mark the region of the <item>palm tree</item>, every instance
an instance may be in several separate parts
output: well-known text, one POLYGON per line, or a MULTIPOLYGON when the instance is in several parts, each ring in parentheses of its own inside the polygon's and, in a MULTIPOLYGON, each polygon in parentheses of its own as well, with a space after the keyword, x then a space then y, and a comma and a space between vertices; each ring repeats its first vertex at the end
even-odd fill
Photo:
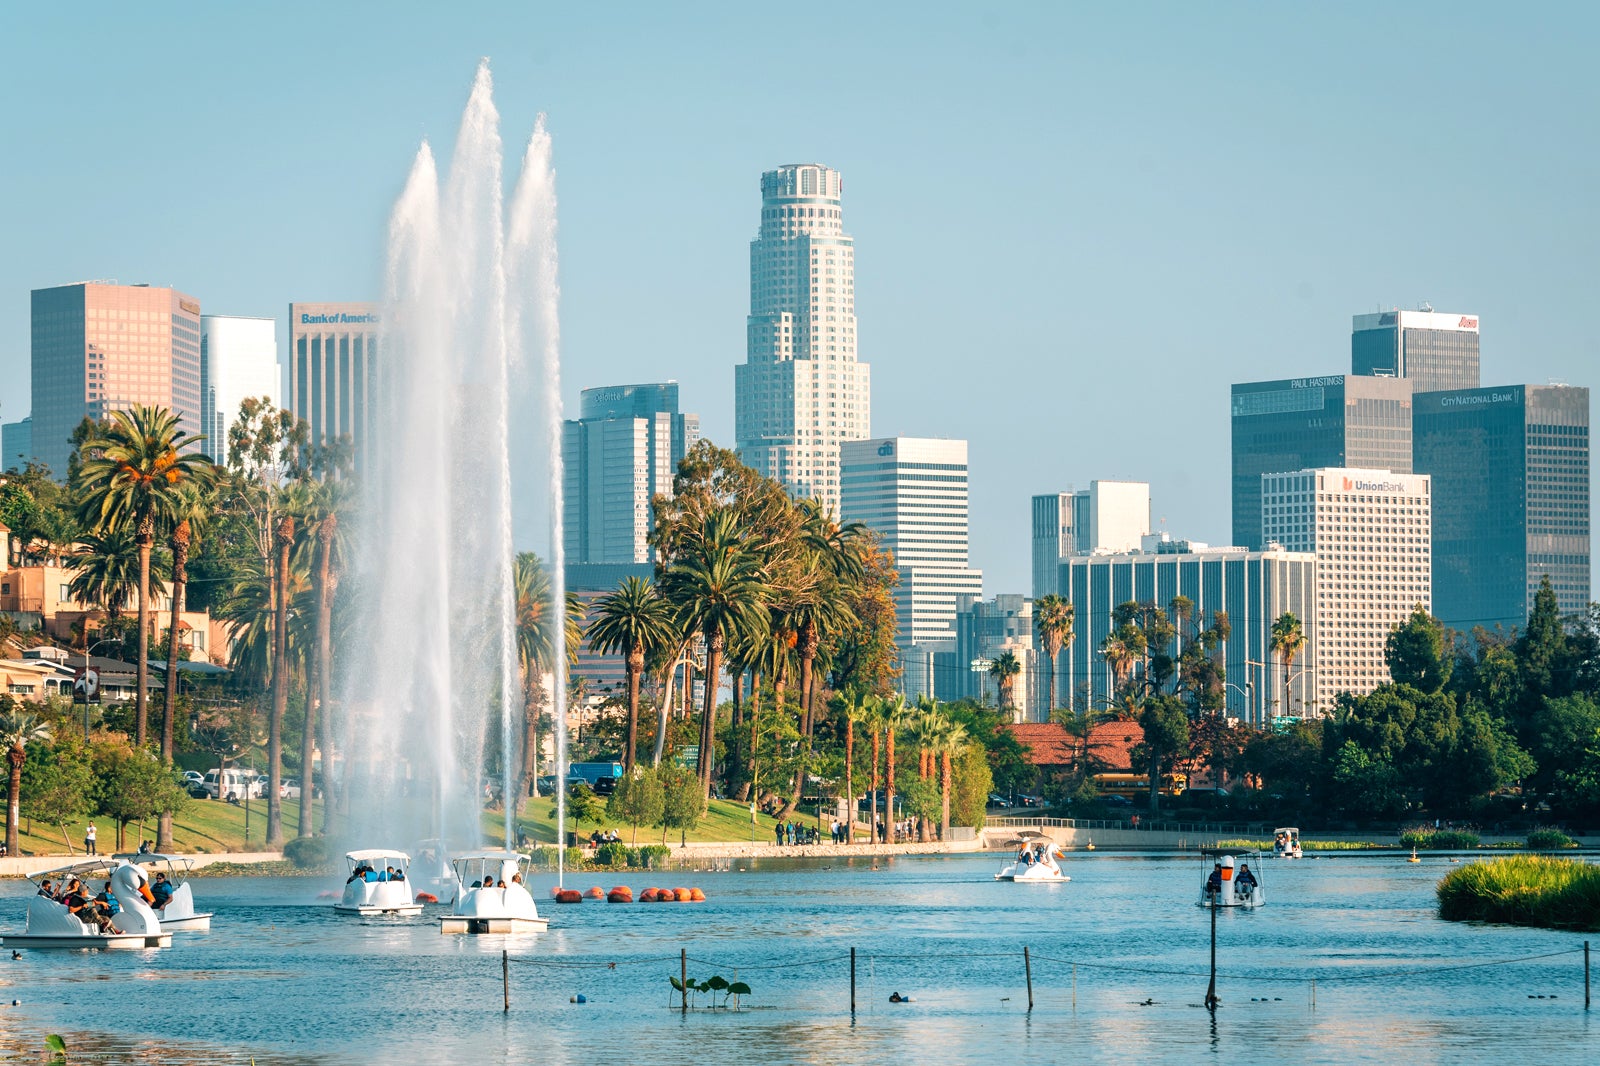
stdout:
POLYGON ((1035 602, 1033 610, 1036 627, 1049 662, 1048 684, 1047 715, 1056 709, 1056 663, 1062 648, 1074 639, 1075 606, 1053 592, 1044 596, 1035 602))
MULTIPOLYGON (((75 572, 68 587, 70 593, 77 601, 102 607, 113 622, 119 621, 127 602, 138 588, 139 552, 131 530, 119 525, 99 533, 87 532, 79 538, 77 549, 64 560, 66 568, 75 572)), ((165 552, 157 548, 152 551, 151 570, 153 579, 162 580, 167 573, 170 560, 165 552)))
POLYGON ((274 620, 272 635, 272 677, 268 748, 268 780, 266 846, 271 847, 282 844, 281 795, 282 726, 289 696, 289 599, 291 587, 290 554, 295 538, 295 521, 292 515, 284 514, 274 530, 275 554, 273 585, 274 620))
MULTIPOLYGON (((895 741, 897 731, 904 728, 913 711, 906 703, 904 696, 898 694, 882 706, 883 724, 886 739, 885 792, 885 825, 893 821, 895 786, 895 741)), ((893 839, 891 835, 886 838, 892 843, 893 839)))
POLYGON ((1113 632, 1101 642, 1101 655, 1113 672, 1114 688, 1119 690, 1123 688, 1138 656, 1123 639, 1113 632))
POLYGON ((953 756, 961 751, 967 743, 966 727, 946 716, 942 716, 938 738, 938 750, 941 762, 941 841, 950 840, 950 802, 953 774, 953 756))
POLYGON ((845 789, 847 808, 845 844, 853 843, 853 827, 857 808, 853 780, 853 761, 856 723, 868 721, 872 699, 856 689, 842 695, 840 708, 845 725, 845 789))
POLYGON ((178 417, 164 408, 137 406, 127 411, 113 411, 109 422, 98 427, 81 450, 88 455, 78 469, 78 489, 82 492, 81 517, 90 529, 101 534, 119 527, 132 530, 138 553, 139 634, 136 667, 136 743, 143 745, 147 733, 150 575, 151 554, 158 526, 171 526, 191 486, 203 487, 213 480, 215 468, 210 458, 192 449, 204 438, 183 432, 178 417))
POLYGON ((992 660, 989 671, 996 681, 997 687, 997 700, 1001 710, 1013 709, 1014 693, 1015 680, 1022 670, 1021 664, 1015 653, 1008 649, 992 660))
POLYGON ((37 714, 18 710, 0 712, 0 747, 5 747, 9 762, 9 773, 6 839, 7 855, 20 856, 20 794, 22 770, 26 756, 26 745, 35 742, 47 742, 52 734, 49 727, 37 714))
POLYGON ((757 629, 766 624, 765 589, 757 559, 744 545, 741 532, 731 511, 719 510, 708 516, 701 526, 686 537, 677 559, 663 578, 663 592, 675 607, 679 629, 702 634, 706 646, 705 689, 697 767, 704 796, 709 800, 712 772, 717 682, 727 638, 731 634, 757 629))
POLYGON ((647 657, 664 648, 674 640, 670 608, 650 581, 631 575, 613 592, 599 599, 594 606, 594 617, 585 634, 592 650, 602 654, 622 653, 625 657, 628 709, 624 769, 630 776, 635 766, 638 740, 637 736, 640 684, 647 657))
MULTIPOLYGON (((174 725, 177 711, 178 667, 181 639, 180 627, 187 576, 187 562, 191 546, 192 532, 191 518, 198 522, 206 512, 201 496, 191 486, 174 508, 172 517, 176 519, 169 540, 172 551, 172 580, 167 662, 163 686, 163 715, 161 741, 161 756, 164 765, 171 767, 174 754, 174 725)), ((172 849, 172 811, 163 811, 158 816, 157 849, 164 852, 172 849)))
POLYGON ((1284 678, 1284 715, 1290 714, 1291 683, 1290 672, 1293 662, 1305 645, 1306 641, 1301 622, 1293 613, 1285 612, 1274 621, 1271 627, 1270 649, 1279 656, 1283 664, 1284 678))
MULTIPOLYGON (((917 709, 910 715, 907 726, 908 739, 918 752, 918 777, 926 781, 933 772, 934 756, 945 719, 931 700, 919 701, 917 709)), ((924 843, 929 839, 927 819, 918 817, 918 839, 924 843)))
POLYGON ((300 759, 302 777, 298 835, 309 836, 313 833, 313 802, 316 790, 315 755, 319 740, 323 762, 323 832, 328 833, 337 804, 332 769, 334 751, 332 713, 332 617, 345 549, 338 516, 345 505, 347 482, 304 480, 293 485, 281 505, 298 520, 301 535, 295 547, 294 570, 311 575, 315 606, 311 683, 307 687, 300 759))
MULTIPOLYGON (((523 676, 524 704, 523 748, 518 779, 517 804, 529 793, 529 782, 535 777, 539 743, 538 724, 544 688, 543 677, 555 669, 557 633, 553 624, 553 592, 548 573, 539 557, 531 551, 517 554, 513 568, 514 626, 517 655, 523 676)), ((561 636, 568 666, 575 663, 580 641, 580 622, 584 612, 581 601, 570 591, 566 597, 561 636)))

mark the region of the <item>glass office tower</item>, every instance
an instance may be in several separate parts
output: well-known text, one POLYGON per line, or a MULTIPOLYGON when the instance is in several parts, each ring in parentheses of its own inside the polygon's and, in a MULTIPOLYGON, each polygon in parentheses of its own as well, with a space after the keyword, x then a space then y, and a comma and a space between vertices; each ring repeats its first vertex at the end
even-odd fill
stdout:
POLYGON ((1329 376, 1236 384, 1232 386, 1232 507, 1234 543, 1257 551, 1265 547, 1262 531, 1262 475, 1320 467, 1351 467, 1409 473, 1412 469, 1412 382, 1395 377, 1329 376))
POLYGON ((1415 470, 1433 475, 1433 611, 1445 624, 1466 634, 1476 627, 1510 629, 1523 626, 1542 577, 1549 575, 1562 612, 1582 612, 1590 600, 1589 391, 1578 387, 1519 385, 1423 393, 1415 398, 1415 470))
POLYGON ((1352 372, 1356 374, 1406 378, 1412 382, 1414 392, 1477 388, 1479 384, 1479 318, 1475 315, 1395 310, 1354 316, 1352 334, 1352 372))

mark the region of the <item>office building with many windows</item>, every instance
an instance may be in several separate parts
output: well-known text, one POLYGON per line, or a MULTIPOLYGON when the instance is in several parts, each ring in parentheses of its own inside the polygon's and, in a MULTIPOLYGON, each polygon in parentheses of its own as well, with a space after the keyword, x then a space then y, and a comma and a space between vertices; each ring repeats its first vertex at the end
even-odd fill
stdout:
POLYGON ((900 580, 895 592, 898 625, 897 640, 903 659, 902 689, 911 696, 933 693, 931 645, 947 651, 954 641, 956 611, 964 601, 982 596, 982 573, 969 567, 969 508, 967 442, 962 440, 898 437, 844 442, 841 448, 842 522, 858 522, 881 535, 883 547, 892 553, 900 580))
POLYGON ((655 495, 672 496, 675 468, 699 437, 699 416, 680 414, 677 382, 589 388, 581 393, 580 417, 563 424, 562 451, 564 484, 563 539, 568 564, 647 563, 653 558, 647 540, 652 524, 651 500, 655 495))
POLYGON ((1590 600, 1591 534, 1589 431, 1589 389, 1580 387, 1517 385, 1424 393, 1415 397, 1414 434, 1415 470, 1432 476, 1432 585, 1434 614, 1445 624, 1465 634, 1479 626, 1507 631, 1524 626, 1542 577, 1549 576, 1563 613, 1584 612, 1590 600))
POLYGON ((957 610, 954 649, 934 654, 934 696, 942 700, 974 699, 994 708, 1000 705, 1001 694, 998 683, 990 668, 996 659, 1009 652, 1014 655, 1021 670, 1012 680, 1009 708, 1013 722, 1036 722, 1048 720, 1048 712, 1043 706, 1048 694, 1041 674, 1042 664, 1033 623, 1032 599, 1018 594, 1000 594, 988 600, 968 600, 957 610))
POLYGON ((66 477, 71 434, 85 417, 102 420, 111 412, 139 405, 164 407, 176 414, 184 433, 201 434, 200 358, 200 304, 195 298, 171 288, 96 282, 88 282, 32 291, 32 449, 58 479, 66 477))
POLYGON ((16 422, 6 423, 0 427, 0 470, 25 469, 29 462, 34 461, 34 455, 32 443, 32 423, 30 415, 16 422))
POLYGON ((1232 516, 1234 544, 1259 551, 1271 540, 1262 533, 1261 475, 1321 467, 1355 467, 1407 473, 1412 469, 1412 384, 1405 379, 1335 375, 1232 385, 1231 403, 1232 443, 1232 516))
POLYGON ((205 315, 201 317, 201 423, 208 438, 207 449, 219 462, 226 462, 229 429, 238 418, 241 404, 246 398, 265 399, 275 407, 280 406, 282 373, 276 342, 276 321, 270 318, 205 315))
POLYGON ((1409 379, 1414 393, 1476 388, 1480 385, 1479 316, 1428 311, 1390 311, 1352 316, 1352 374, 1409 379))
MULTIPOLYGON (((1061 562, 1060 592, 1075 612, 1074 638, 1063 649, 1056 663, 1056 704, 1080 710, 1104 710, 1115 702, 1115 675, 1099 650, 1115 627, 1114 612, 1124 603, 1154 604, 1170 611, 1173 599, 1181 595, 1190 601, 1192 613, 1187 623, 1174 619, 1177 631, 1171 653, 1176 656, 1200 629, 1212 626, 1219 612, 1226 612, 1231 632, 1217 650, 1226 674, 1226 713, 1257 726, 1269 724, 1274 715, 1302 715, 1314 693, 1312 675, 1296 664, 1287 677, 1289 707, 1285 712, 1285 677, 1282 665, 1271 655, 1272 623, 1288 611, 1300 618, 1308 641, 1307 657, 1314 653, 1320 639, 1316 601, 1317 559, 1310 553, 1276 549, 1257 553, 1238 547, 1197 548, 1192 551, 1130 552, 1075 556, 1061 562)), ((1049 663, 1041 656, 1035 685, 1043 688, 1049 663)), ((1166 550, 1182 542, 1161 541, 1166 550)))
POLYGON ((1136 550, 1151 530, 1150 484, 1144 482, 1093 480, 1088 489, 1072 492, 1034 496, 1032 502, 1032 582, 1034 598, 1058 592, 1059 562, 1073 555, 1136 550))
POLYGON ((347 442, 356 471, 364 470, 373 444, 374 409, 379 382, 378 343, 380 315, 374 303, 291 303, 289 307, 289 375, 286 405, 291 411, 308 422, 311 443, 319 445, 347 442))
POLYGON ((833 515, 840 507, 840 444, 869 436, 869 366, 857 360, 853 241, 843 230, 840 173, 818 164, 791 164, 763 174, 761 224, 751 248, 751 301, 747 327, 747 361, 735 368, 735 437, 741 461, 783 484, 794 497, 820 499, 833 515))
POLYGON ((1347 468, 1321 468, 1263 475, 1263 535, 1290 551, 1313 553, 1317 561, 1316 609, 1319 631, 1315 651, 1301 659, 1314 676, 1313 711, 1327 713, 1341 693, 1366 694, 1389 679, 1384 646, 1391 628, 1405 620, 1415 607, 1431 608, 1431 478, 1427 475, 1347 468))

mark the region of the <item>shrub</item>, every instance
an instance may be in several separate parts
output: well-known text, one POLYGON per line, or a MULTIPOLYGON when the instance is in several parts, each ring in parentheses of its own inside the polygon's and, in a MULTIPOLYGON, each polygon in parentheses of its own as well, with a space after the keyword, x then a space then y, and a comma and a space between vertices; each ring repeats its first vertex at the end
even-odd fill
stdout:
POLYGON ((1447 920, 1499 922, 1509 924, 1600 932, 1600 867, 1577 860, 1525 855, 1471 863, 1450 872, 1437 886, 1440 917, 1447 920))
POLYGON ((584 869, 588 864, 582 849, 578 847, 567 847, 565 851, 565 868, 573 870, 584 869))
POLYGON ((1550 850, 1557 850, 1577 847, 1578 843, 1561 830, 1549 827, 1539 827, 1530 831, 1527 836, 1527 849, 1539 851, 1550 850))
POLYGON ((630 865, 629 847, 621 842, 608 842, 597 849, 594 861, 597 865, 609 867, 618 867, 630 865))
POLYGON ((329 863, 332 857, 330 845, 326 837, 299 837, 289 841, 283 847, 282 852, 285 859, 300 869, 311 869, 324 867, 329 863))
POLYGON ((635 864, 644 869, 663 869, 672 852, 668 846, 652 844, 640 847, 635 864))
POLYGON ((1475 848, 1480 845, 1480 838, 1477 832, 1463 829, 1435 829, 1425 826, 1406 829, 1400 835, 1400 846, 1421 849, 1462 849, 1475 848))

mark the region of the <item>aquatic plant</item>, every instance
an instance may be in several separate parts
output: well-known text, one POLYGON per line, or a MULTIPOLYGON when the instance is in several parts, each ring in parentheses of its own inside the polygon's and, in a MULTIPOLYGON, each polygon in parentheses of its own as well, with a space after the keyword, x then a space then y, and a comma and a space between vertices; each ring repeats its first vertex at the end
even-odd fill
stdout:
POLYGON ((290 840, 283 846, 282 853, 285 859, 300 869, 322 868, 328 866, 332 858, 332 850, 327 837, 303 836, 290 840))
POLYGON ((1507 924, 1600 932, 1600 866, 1576 860, 1527 855, 1470 863, 1450 872, 1437 886, 1440 917, 1447 920, 1497 922, 1507 924))
POLYGON ((1578 847, 1578 843, 1564 832, 1558 829, 1549 827, 1539 827, 1530 831, 1527 836, 1527 849, 1536 851, 1555 850, 1578 847))
POLYGON ((1419 826, 1403 830, 1400 836, 1400 843, 1402 847, 1422 849, 1459 849, 1476 848, 1480 846, 1480 837, 1477 832, 1464 829, 1437 829, 1427 826, 1419 826))
POLYGON ((669 977, 669 981, 673 989, 681 996, 688 996, 688 1007, 693 1007, 692 993, 698 992, 713 995, 721 993, 721 1002, 712 1004, 712 1009, 727 1009, 730 997, 734 1000, 733 1010, 739 1009, 739 997, 751 994, 751 988, 744 982, 730 982, 719 975, 715 975, 701 982, 691 977, 682 982, 676 977, 669 977))

